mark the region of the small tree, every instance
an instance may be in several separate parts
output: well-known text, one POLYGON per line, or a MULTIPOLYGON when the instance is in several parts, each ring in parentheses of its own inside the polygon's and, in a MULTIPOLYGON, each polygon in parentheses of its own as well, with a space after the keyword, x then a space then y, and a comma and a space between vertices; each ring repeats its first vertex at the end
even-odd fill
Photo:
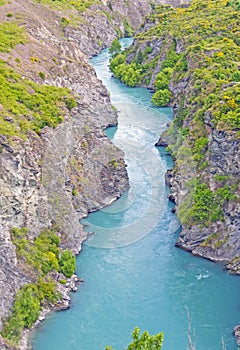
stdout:
POLYGON ((120 53, 121 51, 121 45, 118 39, 114 39, 109 49, 109 53, 114 56, 120 53))
MULTIPOLYGON (((127 350, 143 350, 141 349, 148 350, 161 350, 163 344, 164 336, 162 332, 159 333, 151 336, 147 331, 144 331, 141 336, 140 333, 140 329, 137 327, 135 327, 134 332, 133 330, 132 337, 133 341, 128 346, 127 350)), ((105 350, 114 350, 112 349, 114 348, 107 346, 105 350)))
POLYGON ((60 257, 59 262, 60 271, 68 278, 70 278, 74 273, 76 269, 76 260, 75 256, 73 256, 71 251, 67 250, 63 251, 60 257))

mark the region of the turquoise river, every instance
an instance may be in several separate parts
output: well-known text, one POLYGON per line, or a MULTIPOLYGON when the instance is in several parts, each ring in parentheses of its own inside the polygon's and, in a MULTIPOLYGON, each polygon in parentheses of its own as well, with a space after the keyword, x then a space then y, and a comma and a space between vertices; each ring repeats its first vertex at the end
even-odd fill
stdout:
MULTIPOLYGON (((110 206, 90 215, 82 221, 88 231, 97 232, 84 243, 82 251, 77 260, 77 274, 84 280, 77 292, 72 294, 72 304, 69 310, 52 314, 35 333, 32 341, 34 350, 105 350, 105 345, 112 345, 115 350, 125 350, 131 339, 131 332, 137 325, 142 331, 146 329, 152 334, 163 331, 165 337, 163 350, 188 350, 188 315, 190 315, 191 335, 196 345, 196 350, 238 350, 232 331, 234 327, 240 320, 240 278, 229 275, 222 267, 209 261, 196 257, 174 246, 180 227, 178 220, 171 211, 171 204, 167 201, 168 190, 165 186, 164 175, 167 169, 173 166, 172 158, 162 148, 153 146, 173 116, 169 108, 162 109, 151 107, 151 96, 148 90, 141 88, 129 88, 112 77, 109 71, 108 51, 104 49, 101 54, 91 60, 98 76, 110 91, 112 102, 119 111, 119 124, 117 128, 109 128, 106 132, 116 145, 123 149, 126 155, 131 188, 118 200, 110 206), (226 348, 221 345, 223 340, 226 348)), ((122 45, 127 45, 131 42, 126 39, 122 45)))

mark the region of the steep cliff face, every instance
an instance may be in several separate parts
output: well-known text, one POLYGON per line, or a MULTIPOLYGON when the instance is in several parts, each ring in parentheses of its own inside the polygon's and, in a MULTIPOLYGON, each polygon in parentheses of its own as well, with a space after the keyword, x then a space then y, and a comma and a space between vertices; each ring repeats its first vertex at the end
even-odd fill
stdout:
MULTIPOLYGON (((208 129, 209 133, 208 137, 209 139, 208 153, 205 159, 209 165, 200 173, 202 178, 209 186, 212 191, 217 191, 222 188, 228 189, 232 186, 234 187, 232 200, 225 200, 222 204, 223 215, 220 219, 210 223, 205 228, 201 224, 189 226, 184 224, 182 232, 179 237, 177 242, 177 246, 192 252, 192 253, 215 261, 222 262, 233 273, 240 274, 240 263, 239 259, 240 247, 240 223, 239 219, 240 215, 239 195, 238 180, 240 175, 239 168, 240 157, 239 146, 239 140, 236 139, 236 132, 231 132, 219 131, 214 128, 208 129)), ((172 182, 175 200, 178 204, 185 199, 181 197, 181 191, 178 192, 177 187, 181 186, 181 181, 176 180, 172 182)), ((176 177, 181 179, 182 171, 177 170, 178 176, 176 177)), ((200 172, 196 171, 195 176, 200 172)))

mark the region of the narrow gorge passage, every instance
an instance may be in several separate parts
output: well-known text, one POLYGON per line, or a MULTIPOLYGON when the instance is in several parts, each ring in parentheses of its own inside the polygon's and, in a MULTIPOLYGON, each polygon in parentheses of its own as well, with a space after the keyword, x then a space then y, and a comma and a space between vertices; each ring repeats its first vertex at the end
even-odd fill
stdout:
MULTIPOLYGON (((83 222, 88 232, 97 232, 85 242, 77 261, 78 267, 77 274, 85 281, 72 296, 72 307, 66 311, 52 314, 36 332, 33 341, 33 350, 104 350, 106 345, 111 345, 117 350, 122 350, 130 341, 132 329, 137 325, 142 331, 146 329, 152 334, 163 330, 165 337, 163 350, 186 350, 188 325, 186 308, 191 315, 191 331, 195 336, 196 350, 222 350, 221 339, 225 342, 227 350, 237 350, 237 345, 232 333, 233 327, 240 321, 240 302, 239 298, 240 282, 239 278, 227 274, 220 266, 209 261, 198 258, 178 249, 174 245, 180 230, 179 222, 171 211, 171 204, 167 201, 168 190, 165 186, 164 175, 167 169, 172 166, 172 158, 161 148, 153 147, 159 136, 173 116, 170 109, 154 109, 150 103, 151 95, 146 89, 127 87, 112 77, 108 69, 108 51, 104 50, 101 54, 91 60, 99 78, 110 91, 112 102, 119 111, 119 128, 109 128, 106 132, 113 142, 125 151, 131 186, 130 190, 110 206, 90 215, 83 222)), ((125 45, 130 42, 126 38, 125 45)))

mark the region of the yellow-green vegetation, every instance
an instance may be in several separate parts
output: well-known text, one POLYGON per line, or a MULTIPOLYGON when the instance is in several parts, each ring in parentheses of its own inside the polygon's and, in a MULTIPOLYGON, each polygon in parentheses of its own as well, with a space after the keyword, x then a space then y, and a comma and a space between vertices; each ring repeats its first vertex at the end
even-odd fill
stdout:
POLYGON ((75 258, 70 251, 66 250, 61 252, 59 247, 60 243, 60 239, 53 230, 45 230, 32 242, 27 238, 28 230, 25 228, 12 228, 11 233, 12 241, 16 248, 16 252, 18 260, 26 271, 31 279, 36 280, 36 282, 24 286, 17 292, 12 310, 10 316, 5 320, 3 329, 1 334, 5 338, 12 344, 17 344, 19 340, 22 330, 27 327, 28 328, 32 326, 39 316, 41 307, 49 303, 53 304, 62 296, 57 292, 56 283, 51 276, 51 272, 57 271, 62 273, 68 278, 72 276, 76 268, 76 262, 75 258))
POLYGON ((30 328, 38 318, 40 313, 41 307, 49 303, 55 303, 60 297, 59 293, 56 292, 56 286, 54 280, 45 281, 41 278, 34 284, 28 284, 21 288, 16 294, 14 303, 9 318, 5 320, 3 329, 1 335, 12 345, 16 345, 20 339, 21 333, 24 328, 30 328))
MULTIPOLYGON (((1 103, 0 118, 0 133, 10 137, 16 135, 24 138, 29 129, 39 133, 44 126, 56 127, 65 118, 63 117, 64 107, 70 109, 76 106, 76 102, 70 94, 69 90, 65 88, 61 88, 47 85, 40 85, 22 77, 11 69, 7 65, 4 61, 0 61, 0 99, 1 103)), ((18 44, 23 44, 27 41, 27 36, 23 28, 20 28, 15 22, 5 22, 0 24, 0 52, 8 52, 18 44)), ((37 64, 40 60, 36 57, 30 57, 30 61, 37 64)), ((39 75, 44 81, 44 73, 40 72, 39 75)))
POLYGON ((125 82, 128 86, 136 86, 136 85, 141 83, 140 79, 141 75, 141 70, 135 62, 133 62, 130 64, 125 64, 126 56, 126 54, 119 54, 111 61, 110 66, 111 70, 115 73, 116 78, 120 79, 125 82))
POLYGON ((115 56, 121 52, 121 45, 119 41, 117 40, 119 39, 114 39, 109 49, 109 53, 114 56, 115 56))
POLYGON ((216 221, 224 219, 223 212, 223 205, 228 201, 236 199, 234 192, 236 191, 236 187, 234 184, 233 186, 225 185, 213 192, 206 184, 194 179, 187 185, 192 188, 189 192, 188 196, 179 206, 178 214, 180 219, 182 223, 190 227, 196 224, 201 224, 207 226, 216 221))
POLYGON ((27 36, 24 29, 18 26, 16 23, 12 22, 5 22, 0 24, 0 52, 8 52, 17 45, 19 44, 23 44, 27 41, 27 36))
POLYGON ((201 246, 206 247, 212 247, 216 249, 217 249, 227 242, 229 238, 229 235, 227 235, 223 238, 225 239, 218 239, 222 236, 221 235, 220 233, 214 233, 207 237, 201 244, 201 246))
POLYGON ((1 103, 0 118, 0 134, 10 136, 17 135, 24 138, 29 129, 39 133, 42 128, 46 126, 55 127, 64 120, 64 108, 70 109, 76 106, 76 102, 67 88, 63 88, 47 85, 37 84, 27 79, 25 79, 10 68, 2 61, 0 64, 0 99, 1 103))
POLYGON ((111 165, 115 168, 119 167, 118 166, 118 161, 116 159, 112 159, 110 162, 111 165))
POLYGON ((12 228, 12 242, 16 247, 16 251, 18 259, 20 259, 26 264, 28 269, 32 269, 34 273, 43 277, 46 276, 49 272, 54 270, 62 272, 66 277, 71 277, 75 270, 75 258, 70 251, 64 251, 60 253, 60 239, 53 230, 46 230, 42 231, 38 237, 31 243, 28 239, 27 235, 28 231, 26 228, 12 228))
POLYGON ((123 22, 125 35, 127 37, 132 37, 134 33, 134 29, 129 22, 125 19, 123 22))
POLYGON ((96 0, 83 0, 79 1, 61 0, 36 0, 34 1, 40 3, 44 4, 49 5, 53 8, 58 9, 69 9, 73 8, 80 12, 83 12, 87 10, 92 4, 96 3, 100 3, 100 1, 96 0))

